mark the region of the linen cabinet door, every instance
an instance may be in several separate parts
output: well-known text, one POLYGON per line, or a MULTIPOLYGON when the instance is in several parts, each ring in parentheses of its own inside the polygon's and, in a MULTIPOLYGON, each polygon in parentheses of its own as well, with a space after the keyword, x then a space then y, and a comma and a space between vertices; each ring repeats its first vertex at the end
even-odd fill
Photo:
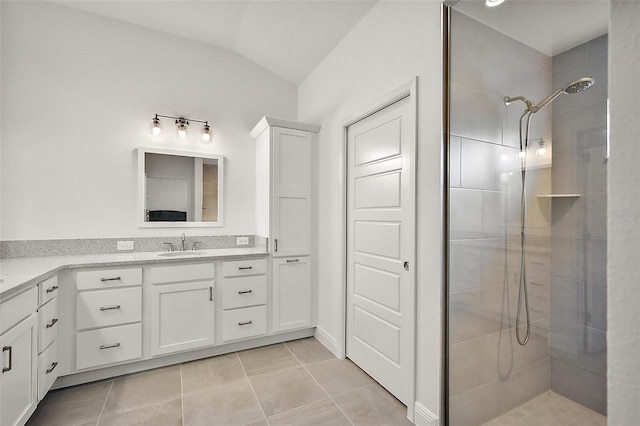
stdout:
POLYGON ((273 260, 273 295, 272 318, 272 331, 277 332, 307 327, 312 325, 312 296, 311 263, 309 257, 297 257, 293 258, 282 258, 273 260))

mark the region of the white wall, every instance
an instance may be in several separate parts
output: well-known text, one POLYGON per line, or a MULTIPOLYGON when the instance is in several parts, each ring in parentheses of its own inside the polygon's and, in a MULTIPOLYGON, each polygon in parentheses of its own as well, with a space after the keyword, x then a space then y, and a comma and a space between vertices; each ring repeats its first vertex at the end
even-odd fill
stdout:
POLYGON ((341 173, 342 127, 346 118, 415 77, 419 76, 418 87, 419 116, 418 125, 418 263, 417 268, 418 282, 417 401, 437 416, 439 411, 440 361, 441 243, 441 37, 441 15, 439 2, 399 2, 379 2, 301 84, 298 91, 299 121, 320 124, 318 167, 319 172, 318 221, 318 325, 321 334, 330 339, 337 339, 340 334, 340 309, 341 275, 340 241, 342 225, 341 195, 344 182, 341 173))
POLYGON ((2 140, 1 187, 3 224, 0 236, 1 240, 173 235, 179 230, 137 229, 137 185, 135 148, 140 145, 161 146, 221 154, 225 156, 225 211, 225 227, 187 230, 190 234, 251 234, 255 232, 254 203, 254 144, 249 132, 263 114, 295 120, 297 112, 296 87, 254 63, 230 51, 44 2, 2 2, 2 140), (185 144, 176 142, 173 123, 164 120, 164 136, 159 142, 150 136, 150 122, 155 112, 170 115, 180 115, 212 121, 213 143, 205 145, 197 140, 198 126, 192 126, 192 140, 185 144))
POLYGON ((640 3, 628 1, 612 1, 609 43, 610 154, 608 169, 608 295, 608 424, 613 425, 640 425, 640 388, 637 383, 640 376, 640 274, 640 172, 638 168, 640 161, 640 120, 640 86, 636 83, 640 72, 640 3))

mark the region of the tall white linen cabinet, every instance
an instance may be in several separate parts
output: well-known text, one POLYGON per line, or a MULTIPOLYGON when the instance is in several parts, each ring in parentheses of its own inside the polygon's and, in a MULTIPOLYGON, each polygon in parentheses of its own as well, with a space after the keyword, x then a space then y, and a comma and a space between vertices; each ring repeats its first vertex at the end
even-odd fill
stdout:
POLYGON ((312 276, 314 231, 314 164, 312 160, 318 138, 319 126, 263 117, 250 133, 256 140, 256 205, 257 237, 265 239, 266 249, 271 255, 272 287, 272 313, 271 324, 273 333, 314 326, 314 293, 312 276))

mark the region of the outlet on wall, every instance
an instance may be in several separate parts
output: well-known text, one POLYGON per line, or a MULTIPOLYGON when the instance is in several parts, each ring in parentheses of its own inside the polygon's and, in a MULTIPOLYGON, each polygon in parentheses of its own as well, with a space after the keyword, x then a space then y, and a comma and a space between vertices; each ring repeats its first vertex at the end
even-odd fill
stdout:
POLYGON ((249 237, 237 237, 237 246, 245 246, 249 244, 249 237))
POLYGON ((119 251, 134 250, 134 241, 117 241, 117 250, 119 251))

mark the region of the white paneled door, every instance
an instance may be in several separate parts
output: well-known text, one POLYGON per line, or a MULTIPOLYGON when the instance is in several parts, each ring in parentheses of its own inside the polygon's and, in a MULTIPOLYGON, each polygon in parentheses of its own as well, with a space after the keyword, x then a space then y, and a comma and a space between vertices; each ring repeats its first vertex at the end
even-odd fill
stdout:
POLYGON ((415 156, 415 112, 412 96, 408 96, 348 127, 347 132, 348 153, 347 208, 347 356, 405 404, 411 403, 413 384, 415 275, 414 271, 415 245, 415 174, 412 170, 415 156))

